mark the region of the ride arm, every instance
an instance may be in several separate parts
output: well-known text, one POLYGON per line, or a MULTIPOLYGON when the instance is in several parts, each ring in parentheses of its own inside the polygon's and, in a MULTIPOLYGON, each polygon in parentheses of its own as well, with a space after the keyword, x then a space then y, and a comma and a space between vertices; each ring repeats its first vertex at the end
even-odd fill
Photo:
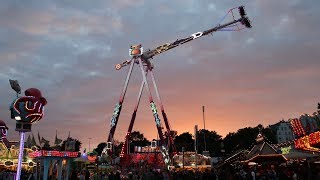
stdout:
MULTIPOLYGON (((139 57, 141 58, 143 62, 148 64, 148 67, 150 64, 149 59, 150 59, 157 55, 167 51, 185 43, 189 42, 202 36, 208 35, 213 33, 217 31, 239 31, 243 29, 245 28, 243 28, 239 29, 238 25, 238 23, 240 23, 247 28, 251 28, 251 25, 249 20, 244 9, 244 6, 239 6, 241 7, 236 7, 229 10, 227 14, 231 13, 233 18, 233 21, 223 24, 219 23, 216 27, 206 30, 202 32, 197 32, 190 35, 189 37, 181 39, 177 39, 177 40, 171 43, 166 43, 155 48, 155 49, 146 51, 142 54, 138 56, 133 57, 135 58, 139 57), (233 13, 232 9, 238 9, 239 11, 240 17, 239 19, 235 19, 233 13), (232 30, 226 28, 234 27, 237 26, 238 28, 237 30, 232 30)), ((130 64, 130 60, 128 60, 116 65, 116 69, 118 70, 127 65, 130 64)), ((226 17, 225 15, 223 19, 226 17)))
POLYGON ((172 43, 167 43, 157 47, 155 49, 144 52, 141 56, 141 58, 145 61, 146 61, 151 58, 152 58, 156 55, 160 54, 176 47, 185 43, 189 42, 202 36, 204 36, 210 34, 219 30, 227 27, 233 24, 240 22, 248 28, 251 28, 250 22, 247 17, 243 16, 242 17, 236 20, 231 21, 231 22, 220 25, 220 24, 215 27, 204 31, 191 34, 189 37, 182 39, 178 39, 172 43))

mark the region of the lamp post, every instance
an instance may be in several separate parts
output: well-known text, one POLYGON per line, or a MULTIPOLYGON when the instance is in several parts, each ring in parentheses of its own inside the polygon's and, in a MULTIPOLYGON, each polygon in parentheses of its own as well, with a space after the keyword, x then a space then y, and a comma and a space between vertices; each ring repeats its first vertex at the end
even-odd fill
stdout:
POLYGON ((221 149, 221 154, 223 161, 224 159, 224 155, 225 153, 224 144, 222 140, 220 145, 221 149))
POLYGON ((198 147, 198 139, 197 141, 198 135, 198 125, 195 125, 194 130, 194 135, 195 139, 194 144, 195 158, 195 165, 197 168, 197 161, 198 147))
POLYGON ((15 179, 16 180, 20 180, 24 147, 25 132, 30 132, 33 124, 37 122, 43 117, 44 113, 43 111, 44 107, 47 103, 46 99, 42 96, 41 91, 35 88, 30 88, 25 91, 25 96, 20 97, 17 95, 21 93, 21 89, 17 80, 9 80, 12 89, 16 91, 17 97, 12 103, 10 107, 11 115, 11 119, 14 119, 16 122, 16 129, 14 129, 20 133, 20 143, 18 161, 17 173, 15 179))
POLYGON ((203 117, 204 131, 204 146, 205 150, 203 151, 207 151, 206 148, 206 142, 205 129, 206 129, 205 126, 205 106, 202 106, 203 113, 203 117))
POLYGON ((184 170, 184 147, 182 147, 182 166, 184 170))

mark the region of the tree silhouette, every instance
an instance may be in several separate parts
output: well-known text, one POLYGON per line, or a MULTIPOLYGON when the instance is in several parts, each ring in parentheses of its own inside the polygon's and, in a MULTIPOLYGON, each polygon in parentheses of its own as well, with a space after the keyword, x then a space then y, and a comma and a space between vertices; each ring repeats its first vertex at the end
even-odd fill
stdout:
POLYGON ((46 142, 41 149, 44 150, 53 150, 53 149, 48 142, 46 142))
MULTIPOLYGON (((113 155, 115 156, 119 156, 120 154, 123 143, 124 142, 118 142, 116 139, 115 142, 113 146, 113 151, 114 149, 113 155)), ((97 154, 97 155, 101 156, 102 154, 103 149, 107 146, 107 143, 103 142, 102 142, 98 144, 96 148, 94 148, 94 150, 97 154)))
POLYGON ((206 145, 206 150, 210 152, 210 156, 216 156, 220 155, 221 151, 221 148, 222 136, 216 133, 218 132, 214 131, 211 131, 204 129, 200 129, 198 132, 197 137, 198 149, 198 153, 200 153, 200 154, 205 150, 205 146, 204 137, 205 135, 206 145))
MULTIPOLYGON (((169 138, 168 133, 169 132, 165 131, 164 136, 164 143, 168 145, 169 141, 169 138)), ((175 131, 171 130, 170 133, 171 138, 172 137, 173 142, 174 144, 174 140, 177 135, 177 131, 175 131)), ((170 148, 169 151, 171 154, 173 151, 173 149, 171 147, 173 146, 168 147, 170 148)))
MULTIPOLYGON (((70 141, 75 141, 75 152, 78 151, 80 151, 81 145, 82 144, 81 141, 80 141, 77 139, 75 139, 71 137, 69 137, 69 142, 70 141)), ((65 148, 66 142, 67 144, 68 139, 66 140, 64 140, 61 145, 61 150, 63 151, 67 150, 65 148)))
MULTIPOLYGON (((177 135, 177 131, 171 130, 170 133, 171 136, 173 140, 174 140, 177 135)), ((164 136, 166 142, 168 142, 168 133, 169 132, 165 131, 164 136)))
POLYGON ((141 147, 150 145, 150 141, 145 138, 143 134, 138 131, 133 131, 131 134, 130 138, 128 139, 130 140, 132 145, 135 146, 141 146, 141 147))
POLYGON ((103 150, 107 145, 107 143, 103 142, 101 144, 100 142, 94 150, 95 151, 96 151, 98 155, 102 155, 101 154, 103 150))
POLYGON ((185 132, 175 137, 174 142, 175 145, 177 149, 177 151, 182 151, 182 147, 184 147, 185 151, 194 151, 194 141, 191 134, 189 132, 185 132))
MULTIPOLYGON (((129 137, 129 142, 130 152, 133 152, 134 151, 134 147, 137 146, 143 147, 145 146, 149 146, 151 144, 149 140, 146 139, 143 134, 138 131, 133 131, 131 134, 130 139, 129 137)), ((122 146, 123 145, 119 146, 122 147, 122 146)))
POLYGON ((236 132, 232 132, 227 134, 227 135, 223 140, 225 147, 226 153, 233 153, 240 150, 246 150, 255 144, 255 140, 259 132, 261 131, 262 135, 266 138, 266 141, 272 143, 276 143, 276 136, 275 134, 269 127, 265 128, 260 124, 259 125, 253 128, 252 127, 248 127, 240 129, 236 132))

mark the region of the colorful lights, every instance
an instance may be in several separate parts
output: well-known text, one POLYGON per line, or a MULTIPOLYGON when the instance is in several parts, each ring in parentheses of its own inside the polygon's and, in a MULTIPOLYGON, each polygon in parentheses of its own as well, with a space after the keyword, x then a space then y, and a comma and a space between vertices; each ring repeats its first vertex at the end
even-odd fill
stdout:
POLYGON ((316 120, 312 117, 307 114, 303 115, 302 114, 299 118, 291 119, 290 122, 293 132, 296 136, 298 138, 294 140, 294 142, 295 148, 304 150, 320 152, 320 149, 315 147, 320 145, 320 131, 316 131, 319 129, 316 124, 316 120))
POLYGON ((295 147, 298 149, 309 150, 313 151, 317 151, 320 152, 320 149, 312 146, 316 146, 320 144, 320 131, 316 131, 318 132, 311 133, 310 135, 307 135, 298 139, 294 140, 295 147))
POLYGON ((98 158, 97 155, 93 154, 92 155, 88 155, 87 158, 89 161, 90 162, 95 162, 97 159, 98 158))
POLYGON ((38 122, 44 115, 44 108, 43 108, 45 104, 44 104, 38 99, 32 96, 24 96, 26 97, 21 97, 16 99, 11 106, 11 108, 10 108, 13 113, 14 117, 13 118, 18 121, 22 121, 28 123, 38 122))
POLYGON ((24 144, 25 136, 25 132, 20 132, 20 146, 19 151, 18 162, 17 173, 16 180, 20 180, 21 173, 21 169, 23 157, 24 144))
POLYGON ((139 45, 132 45, 129 50, 129 55, 132 57, 137 57, 142 55, 143 53, 143 48, 141 44, 137 44, 139 45))
POLYGON ((55 151, 39 150, 41 151, 36 151, 29 153, 29 157, 31 158, 44 157, 65 157, 74 158, 78 157, 79 153, 78 152, 62 151, 55 151))
POLYGON ((284 154, 289 154, 292 148, 291 147, 291 146, 287 147, 282 147, 281 149, 281 153, 284 154))
POLYGON ((125 141, 123 142, 125 142, 122 146, 121 150, 120 157, 124 157, 125 151, 127 149, 125 149, 128 144, 128 141, 127 141, 129 138, 131 133, 129 132, 128 131, 125 137, 125 141))
POLYGON ((320 143, 320 132, 318 131, 310 134, 309 135, 309 141, 311 145, 319 145, 320 143))
POLYGON ((14 166, 14 162, 9 160, 7 161, 6 161, 2 164, 7 167, 14 166))
POLYGON ((121 105, 118 103, 119 104, 115 104, 117 105, 115 106, 113 114, 110 125, 112 126, 110 127, 112 127, 116 125, 117 117, 118 117, 121 105))
POLYGON ((151 102, 150 105, 152 112, 155 118, 155 123, 156 121, 157 126, 161 126, 160 118, 159 117, 156 106, 154 102, 151 102))
POLYGON ((294 133, 297 137, 300 137, 306 135, 306 133, 304 129, 303 128, 301 121, 299 119, 295 118, 294 120, 293 118, 290 122, 292 128, 294 133))

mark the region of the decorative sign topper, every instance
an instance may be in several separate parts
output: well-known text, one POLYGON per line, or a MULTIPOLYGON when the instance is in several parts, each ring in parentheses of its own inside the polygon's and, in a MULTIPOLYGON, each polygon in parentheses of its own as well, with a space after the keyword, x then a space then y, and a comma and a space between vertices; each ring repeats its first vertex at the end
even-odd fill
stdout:
POLYGON ((42 96, 41 91, 35 88, 30 88, 25 91, 25 96, 21 97, 19 97, 13 101, 13 102, 10 107, 11 113, 11 118, 17 120, 15 121, 20 121, 26 123, 34 123, 39 121, 44 115, 44 107, 47 103, 46 99, 42 96))

